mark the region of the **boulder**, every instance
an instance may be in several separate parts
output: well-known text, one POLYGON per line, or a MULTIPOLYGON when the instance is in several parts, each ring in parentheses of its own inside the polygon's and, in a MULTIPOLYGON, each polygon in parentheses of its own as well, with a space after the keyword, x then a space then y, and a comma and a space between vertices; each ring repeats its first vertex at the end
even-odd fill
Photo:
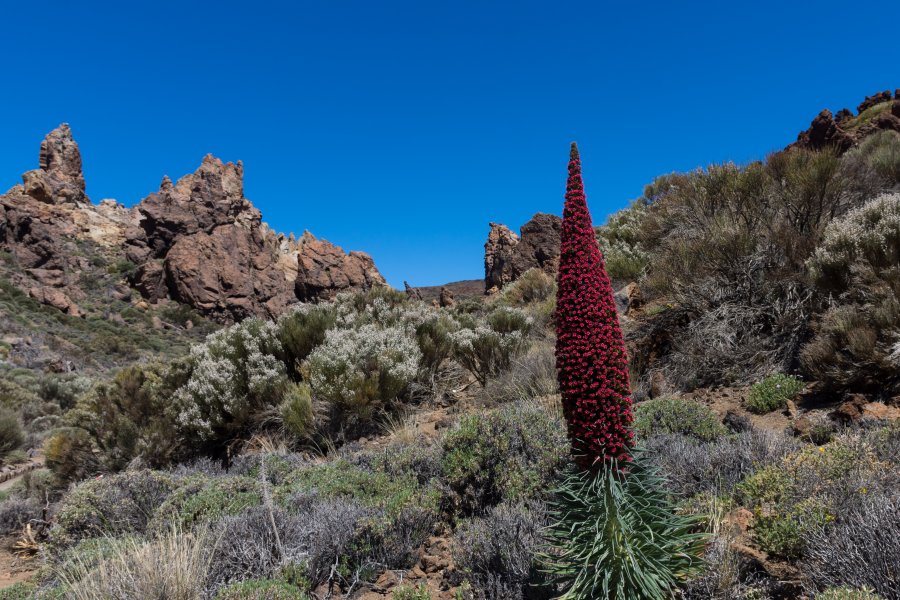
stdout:
POLYGON ((57 309, 73 317, 83 317, 84 315, 80 308, 63 292, 57 289, 45 287, 33 287, 28 291, 31 297, 39 302, 57 309))
POLYGON ((332 298, 341 291, 362 290, 377 286, 385 286, 386 282, 375 266, 373 260, 368 254, 361 252, 344 253, 343 249, 325 240, 319 240, 307 231, 303 235, 299 241, 298 270, 295 286, 296 298, 302 301, 312 301, 332 298))

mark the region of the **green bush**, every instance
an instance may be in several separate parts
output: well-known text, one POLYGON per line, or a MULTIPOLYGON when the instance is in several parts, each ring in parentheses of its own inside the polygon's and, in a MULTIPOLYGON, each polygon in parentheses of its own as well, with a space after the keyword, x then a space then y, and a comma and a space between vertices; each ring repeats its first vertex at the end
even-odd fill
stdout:
POLYGON ((82 480, 97 473, 101 468, 101 464, 97 457, 95 444, 87 430, 75 427, 58 429, 45 443, 44 452, 47 466, 59 481, 63 484, 82 480))
POLYGON ((169 530, 173 525, 184 530, 206 523, 217 521, 224 516, 236 514, 248 507, 260 505, 262 501, 262 491, 259 480, 241 476, 210 477, 203 475, 196 475, 179 482, 177 487, 166 500, 156 509, 149 529, 159 532, 169 530))
POLYGON ((516 280, 503 288, 498 301, 504 305, 517 307, 539 302, 543 302, 555 294, 556 287, 554 279, 539 268, 532 268, 525 272, 516 280))
POLYGON ((21 446, 24 441, 24 434, 16 414, 8 409, 0 408, 0 456, 4 456, 17 449, 21 446))
POLYGON ((605 225, 595 228, 596 237, 604 258, 606 270, 613 281, 635 281, 640 279, 650 263, 650 256, 643 247, 641 241, 641 224, 646 211, 646 204, 642 201, 637 201, 627 208, 610 215, 605 225))
POLYGON ((52 531, 56 546, 68 546, 85 538, 96 537, 116 537, 128 534, 143 534, 147 531, 151 517, 157 509, 169 496, 175 488, 175 483, 168 474, 144 470, 140 471, 130 471, 83 482, 66 495, 59 510, 56 528, 52 531))
POLYGON ((134 458, 139 458, 149 466, 160 467, 170 463, 178 451, 179 442, 175 416, 170 409, 171 396, 187 378, 179 362, 166 367, 158 364, 129 366, 117 372, 111 381, 99 383, 89 392, 80 398, 74 409, 66 415, 66 420, 89 433, 93 443, 100 451, 100 457, 106 469, 112 471, 123 470, 134 458))
POLYGON ((294 585, 289 583, 271 580, 247 580, 230 585, 223 589, 215 596, 215 600, 308 600, 307 594, 294 585))
POLYGON ((747 409, 756 414, 765 414, 776 410, 785 408, 788 400, 792 400, 803 388, 803 383, 794 377, 780 373, 776 373, 767 377, 760 382, 752 386, 746 403, 747 409))
POLYGON ((288 386, 280 409, 283 425, 289 433, 301 439, 306 439, 312 434, 315 428, 314 416, 310 386, 306 383, 293 383, 288 386))
POLYGON ((399 586, 392 591, 392 600, 431 600, 432 597, 425 584, 420 584, 420 586, 415 587, 404 585, 399 586))
POLYGON ((461 319, 462 328, 451 335, 454 356, 459 363, 473 374, 483 387, 489 378, 495 376, 508 369, 513 359, 529 345, 527 336, 533 321, 522 311, 510 308, 501 307, 494 310, 483 319, 461 319))
POLYGON ((676 433, 693 437, 703 441, 713 441, 726 433, 725 427, 721 423, 715 412, 704 404, 694 400, 668 397, 643 401, 634 407, 634 430, 640 437, 647 438, 655 435, 676 433))
POLYGON ((284 351, 284 359, 289 371, 298 377, 300 372, 299 367, 307 358, 313 350, 324 342, 326 332, 334 326, 337 318, 337 311, 333 305, 325 304, 306 304, 282 315, 278 320, 278 336, 284 351))
POLYGON ((453 348, 451 334, 458 329, 458 325, 454 319, 445 313, 435 311, 431 316, 416 327, 415 334, 418 345, 422 355, 422 366, 427 376, 432 376, 446 359, 450 357, 453 348))
POLYGON ((445 501, 450 512, 463 516, 477 515, 505 500, 512 502, 522 502, 545 495, 549 486, 569 457, 569 448, 564 428, 559 417, 551 414, 537 404, 518 403, 484 415, 467 415, 446 433, 442 441, 441 478, 447 489, 445 501))

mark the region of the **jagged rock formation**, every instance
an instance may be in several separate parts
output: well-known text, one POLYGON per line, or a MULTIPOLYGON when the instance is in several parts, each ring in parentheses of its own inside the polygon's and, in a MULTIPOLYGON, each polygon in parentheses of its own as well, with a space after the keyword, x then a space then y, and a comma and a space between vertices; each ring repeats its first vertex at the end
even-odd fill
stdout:
POLYGON ((307 232, 297 241, 275 234, 262 222, 260 212, 243 196, 243 167, 241 163, 226 163, 208 154, 195 173, 184 176, 175 184, 164 177, 159 191, 142 200, 136 208, 140 216, 139 227, 128 230, 127 257, 140 266, 132 280, 136 288, 152 302, 167 297, 189 304, 205 314, 224 320, 240 319, 253 315, 275 316, 294 302, 327 299, 344 290, 365 289, 385 283, 370 256, 360 252, 346 253, 340 248, 307 232))
POLYGON ((490 223, 491 228, 485 246, 485 292, 491 293, 512 282, 528 270, 536 267, 554 273, 558 263, 561 219, 555 215, 538 213, 520 229, 520 237, 503 224, 490 223))
POLYGON ((319 240, 306 230, 299 241, 298 256, 299 269, 295 284, 295 291, 298 299, 306 301, 331 298, 341 291, 352 289, 367 289, 387 284, 375 266, 371 257, 363 252, 352 251, 348 254, 341 248, 325 240, 319 240))
POLYGON ((841 154, 856 145, 864 138, 880 130, 891 130, 900 132, 900 88, 894 92, 893 99, 890 91, 881 92, 868 97, 858 105, 856 116, 846 107, 834 115, 827 109, 820 112, 813 120, 809 129, 800 133, 796 142, 789 147, 797 147, 818 150, 831 146, 841 154))
MULTIPOLYGON (((171 299, 188 304, 204 314, 225 322, 255 315, 274 317, 291 303, 328 298, 343 290, 362 289, 386 283, 369 256, 359 252, 344 253, 339 247, 306 233, 299 241, 276 234, 264 224, 260 213, 243 195, 243 164, 224 163, 208 154, 196 172, 180 178, 175 185, 165 176, 159 189, 130 210, 108 199, 95 206, 86 195, 80 152, 68 125, 63 124, 48 135, 40 146, 39 169, 23 174, 23 182, 0 197, 0 246, 11 254, 17 269, 13 277, 17 285, 39 301, 73 315, 83 314, 75 301, 83 295, 78 282, 87 260, 78 246, 87 242, 105 250, 112 261, 126 259, 136 267, 128 282, 151 303, 171 299)), ((125 282, 109 292, 119 298, 132 298, 125 282)))

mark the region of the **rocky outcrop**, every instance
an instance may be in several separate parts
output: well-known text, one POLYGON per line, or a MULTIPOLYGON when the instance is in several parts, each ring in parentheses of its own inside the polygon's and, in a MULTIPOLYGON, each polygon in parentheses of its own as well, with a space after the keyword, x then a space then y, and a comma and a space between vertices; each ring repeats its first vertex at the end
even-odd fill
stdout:
POLYGON ((520 276, 530 268, 539 268, 551 273, 555 271, 558 265, 561 219, 555 215, 539 213, 521 227, 519 237, 503 224, 490 223, 491 228, 485 247, 485 291, 489 293, 500 289, 520 276))
POLYGON ((339 247, 325 240, 318 240, 307 230, 299 240, 298 259, 298 272, 296 277, 295 288, 297 298, 303 301, 310 301, 333 298, 338 292, 357 289, 368 289, 374 286, 384 286, 386 282, 375 266, 371 256, 362 252, 351 252, 347 254, 339 247))
POLYGON ((126 245, 128 259, 140 266, 133 277, 134 287, 153 303, 166 297, 189 304, 202 313, 224 321, 237 320, 253 315, 274 317, 292 302, 327 299, 344 290, 367 289, 375 285, 386 285, 369 255, 358 252, 345 253, 341 248, 307 233, 298 241, 274 234, 262 221, 260 212, 243 196, 243 167, 241 163, 226 163, 208 154, 196 172, 183 177, 174 184, 167 177, 163 179, 159 191, 142 200, 136 209, 140 216, 139 226, 128 229, 126 245))
POLYGON ((24 190, 27 195, 40 201, 51 204, 78 204, 87 202, 80 151, 72 136, 70 126, 64 123, 50 133, 41 143, 39 158, 39 169, 23 173, 24 190))
MULTIPOLYGON (((149 195, 131 210, 109 199, 93 205, 86 195, 80 152, 68 125, 63 124, 48 135, 40 147, 39 168, 23 174, 23 182, 0 197, 0 246, 9 253, 16 269, 7 275, 36 300, 72 315, 83 314, 74 299, 82 298, 81 275, 91 266, 83 250, 85 244, 101 249, 108 264, 133 263, 128 283, 151 303, 170 299, 189 304, 200 312, 223 322, 255 315, 273 317, 296 301, 326 299, 343 290, 362 289, 386 284, 369 255, 357 252, 345 253, 339 247, 307 234, 299 241, 276 234, 263 223, 260 212, 244 197, 242 163, 226 163, 208 154, 194 173, 184 176, 175 183, 165 176, 157 192, 149 195)), ((133 297, 124 281, 109 290, 110 297, 129 302, 133 297)))
POLYGON ((817 150, 833 148, 841 154, 853 147, 870 135, 882 130, 900 131, 900 90, 896 91, 893 98, 889 91, 881 92, 868 97, 858 106, 856 116, 846 107, 833 116, 830 110, 825 109, 814 118, 809 128, 798 135, 797 141, 789 146, 817 150), (876 114, 859 117, 864 112, 877 106, 884 106, 876 114))

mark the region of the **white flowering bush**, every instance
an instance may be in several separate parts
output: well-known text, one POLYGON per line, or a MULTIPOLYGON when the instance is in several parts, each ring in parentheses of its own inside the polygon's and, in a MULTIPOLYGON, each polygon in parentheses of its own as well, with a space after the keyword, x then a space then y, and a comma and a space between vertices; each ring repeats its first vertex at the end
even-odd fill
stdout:
POLYGON ((605 260, 606 267, 609 274, 614 280, 637 280, 643 273, 650 261, 650 256, 640 243, 641 231, 641 221, 646 211, 646 205, 636 202, 631 206, 610 215, 606 224, 595 229, 597 241, 605 260))
POLYGON ((174 401, 178 411, 177 420, 179 429, 204 441, 210 441, 227 436, 245 427, 255 412, 279 404, 287 381, 277 325, 254 317, 210 335, 203 344, 196 345, 191 350, 192 371, 187 383, 175 393, 174 401))
POLYGON ((499 307, 483 318, 469 317, 459 330, 450 334, 453 356, 464 367, 472 373, 481 384, 485 385, 488 379, 509 368, 513 358, 526 348, 528 343, 528 334, 533 323, 531 318, 521 310, 507 307, 499 307))
POLYGON ((368 419, 379 409, 398 398, 417 376, 422 355, 414 336, 409 327, 394 325, 383 327, 375 323, 368 323, 355 328, 328 330, 324 343, 312 352, 304 366, 314 397, 327 401, 340 411, 362 420, 368 419))
POLYGON ((869 390, 889 396, 900 391, 900 282, 900 193, 892 193, 879 196, 831 223, 826 229, 822 241, 807 264, 811 277, 825 297, 830 296, 831 300, 825 312, 813 326, 814 336, 801 350, 801 362, 809 375, 836 391, 842 389, 869 390))
POLYGON ((811 274, 816 281, 824 286, 841 289, 849 285, 852 277, 864 269, 878 271, 891 268, 896 269, 900 263, 900 193, 892 193, 879 196, 860 207, 849 212, 843 217, 833 222, 827 227, 821 243, 808 263, 811 274))

